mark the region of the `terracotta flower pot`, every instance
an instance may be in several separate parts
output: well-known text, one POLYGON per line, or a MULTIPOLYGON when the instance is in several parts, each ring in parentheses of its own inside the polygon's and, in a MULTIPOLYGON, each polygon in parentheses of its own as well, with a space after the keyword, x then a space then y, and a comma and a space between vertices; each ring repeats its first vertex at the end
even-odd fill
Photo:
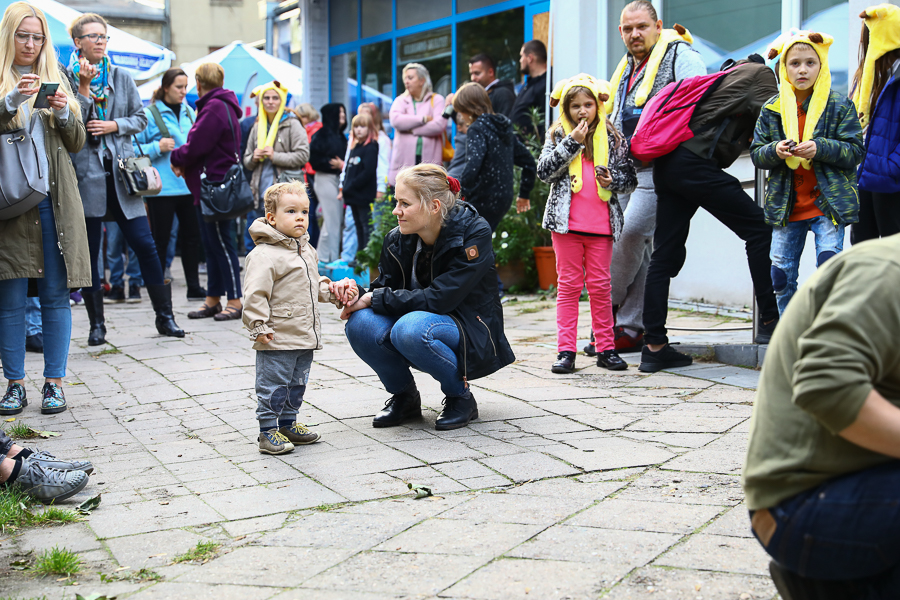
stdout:
POLYGON ((556 286, 558 279, 555 261, 555 253, 552 246, 545 246, 543 247, 533 247, 534 254, 538 275, 539 287, 544 290, 548 290, 551 286, 556 286))
POLYGON ((513 286, 523 286, 527 280, 524 263, 520 260, 517 260, 504 265, 497 265, 497 272, 500 279, 503 284, 505 290, 509 290, 513 286))

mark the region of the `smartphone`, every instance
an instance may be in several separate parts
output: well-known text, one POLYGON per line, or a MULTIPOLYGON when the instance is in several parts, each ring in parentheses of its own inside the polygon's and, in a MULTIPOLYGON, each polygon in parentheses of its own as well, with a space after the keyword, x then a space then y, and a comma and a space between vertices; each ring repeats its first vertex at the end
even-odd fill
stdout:
POLYGON ((42 83, 38 92, 34 105, 34 109, 44 109, 51 108, 47 97, 55 95, 59 87, 59 83, 42 83))

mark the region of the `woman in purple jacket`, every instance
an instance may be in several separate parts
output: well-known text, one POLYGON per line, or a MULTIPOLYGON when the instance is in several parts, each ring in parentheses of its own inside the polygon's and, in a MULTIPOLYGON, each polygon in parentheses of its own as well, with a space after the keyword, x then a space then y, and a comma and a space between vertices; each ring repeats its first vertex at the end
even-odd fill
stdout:
POLYGON ((234 243, 236 226, 236 219, 208 223, 203 221, 199 206, 201 174, 205 167, 208 178, 220 181, 235 162, 240 150, 240 106, 234 93, 223 88, 224 70, 219 64, 203 63, 195 71, 196 85, 199 98, 197 102, 197 119, 184 144, 171 153, 171 166, 176 175, 184 177, 193 196, 200 223, 201 239, 206 253, 208 270, 207 296, 202 308, 187 315, 192 319, 213 317, 217 321, 240 319, 242 313, 240 267, 234 243), (227 295, 227 304, 223 311, 219 300, 222 295, 227 295))

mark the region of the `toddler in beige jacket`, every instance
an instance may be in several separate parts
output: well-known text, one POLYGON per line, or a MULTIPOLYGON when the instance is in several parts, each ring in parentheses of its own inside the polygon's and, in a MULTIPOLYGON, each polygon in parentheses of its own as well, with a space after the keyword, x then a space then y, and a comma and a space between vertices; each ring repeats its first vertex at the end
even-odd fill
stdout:
POLYGON ((309 202, 303 182, 274 184, 266 190, 264 199, 266 215, 251 223, 250 233, 256 245, 245 259, 243 292, 244 298, 243 321, 257 350, 256 367, 257 417, 260 425, 259 452, 269 454, 283 454, 293 450, 294 446, 315 443, 320 436, 295 420, 303 399, 314 351, 322 348, 321 321, 318 308, 318 302, 330 302, 340 308, 359 293, 354 282, 349 278, 335 283, 317 272, 317 251, 310 245, 307 230, 309 219, 309 202))

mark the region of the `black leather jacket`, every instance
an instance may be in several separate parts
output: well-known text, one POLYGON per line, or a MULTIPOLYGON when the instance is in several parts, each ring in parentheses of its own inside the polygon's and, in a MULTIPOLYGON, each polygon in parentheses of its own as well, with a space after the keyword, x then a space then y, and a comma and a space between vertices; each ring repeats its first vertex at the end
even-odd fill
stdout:
POLYGON ((372 283, 372 308, 376 313, 399 316, 415 311, 424 311, 452 317, 459 328, 461 344, 457 352, 460 376, 469 381, 488 375, 513 362, 515 358, 503 331, 503 315, 499 296, 490 227, 471 205, 459 201, 448 216, 434 247, 432 263, 432 281, 425 289, 411 290, 413 260, 419 240, 418 235, 402 235, 397 227, 386 236, 379 264, 379 278, 372 283))

